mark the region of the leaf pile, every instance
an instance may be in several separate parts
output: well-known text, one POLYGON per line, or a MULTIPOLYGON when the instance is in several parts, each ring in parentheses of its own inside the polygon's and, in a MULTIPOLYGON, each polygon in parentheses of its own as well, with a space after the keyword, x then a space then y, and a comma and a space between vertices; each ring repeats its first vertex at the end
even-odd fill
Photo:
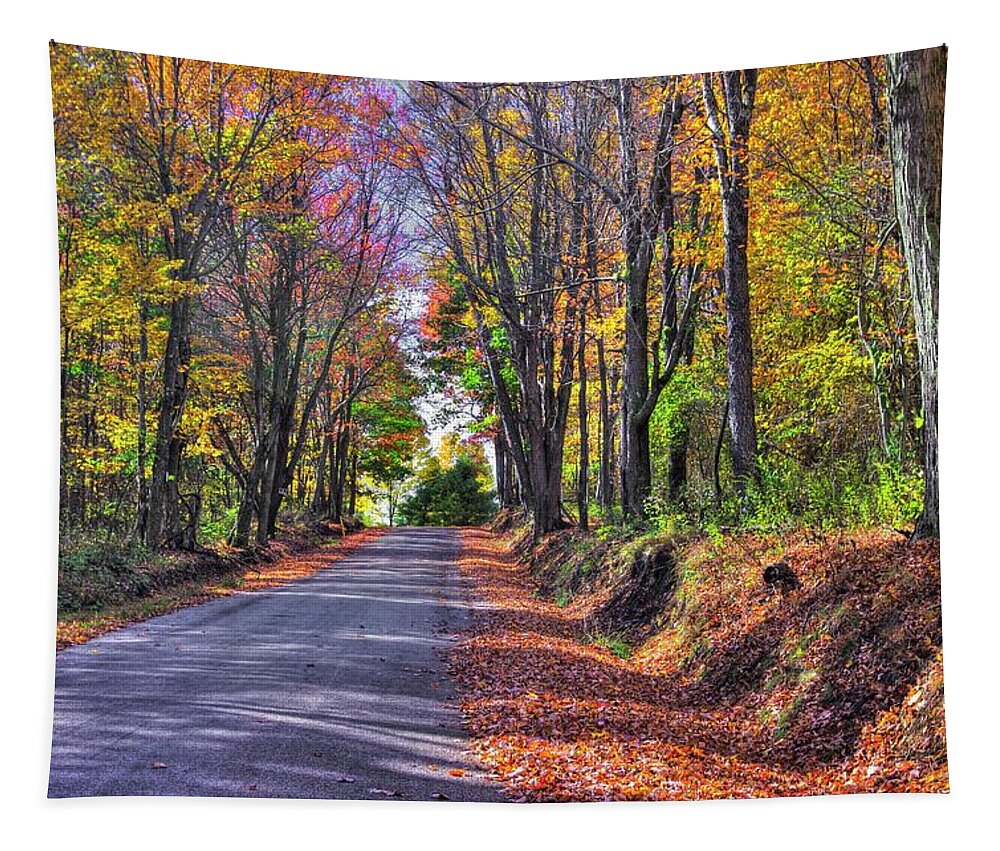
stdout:
POLYGON ((539 599, 533 571, 512 557, 503 540, 484 531, 467 530, 461 568, 488 607, 478 612, 469 636, 455 648, 450 659, 476 753, 518 801, 656 800, 805 795, 870 791, 947 791, 940 665, 939 559, 936 545, 926 541, 913 546, 889 534, 871 531, 836 537, 803 534, 782 540, 748 536, 716 542, 700 539, 678 546, 679 585, 656 633, 627 660, 585 639, 602 594, 581 594, 565 607, 539 599), (774 558, 776 546, 801 578, 801 588, 786 595, 768 593, 761 580, 761 567, 774 558))

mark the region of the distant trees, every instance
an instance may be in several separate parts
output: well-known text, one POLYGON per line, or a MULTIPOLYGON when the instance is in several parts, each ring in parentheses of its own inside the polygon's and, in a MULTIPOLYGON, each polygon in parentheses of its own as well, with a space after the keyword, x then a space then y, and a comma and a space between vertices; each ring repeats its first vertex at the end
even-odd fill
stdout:
POLYGON ((545 144, 556 133, 562 145, 586 146, 586 122, 549 124, 556 116, 545 88, 449 88, 434 84, 420 91, 414 102, 425 152, 418 171, 432 216, 427 230, 447 250, 474 321, 476 338, 488 367, 505 454, 499 465, 516 470, 519 497, 533 518, 536 537, 563 526, 562 499, 563 448, 570 407, 577 330, 587 293, 582 274, 583 228, 579 187, 554 167, 545 144))
POLYGON ((430 457, 418 474, 418 482, 414 490, 399 503, 398 518, 401 525, 440 526, 458 526, 479 525, 489 520, 496 511, 495 496, 484 487, 484 483, 489 477, 489 470, 481 454, 468 447, 460 447, 446 437, 441 453, 430 457))
POLYGON ((889 136, 894 180, 894 195, 911 293, 921 380, 924 493, 923 509, 914 532, 914 537, 939 536, 938 395, 938 325, 942 148, 947 50, 943 47, 887 55, 889 136))

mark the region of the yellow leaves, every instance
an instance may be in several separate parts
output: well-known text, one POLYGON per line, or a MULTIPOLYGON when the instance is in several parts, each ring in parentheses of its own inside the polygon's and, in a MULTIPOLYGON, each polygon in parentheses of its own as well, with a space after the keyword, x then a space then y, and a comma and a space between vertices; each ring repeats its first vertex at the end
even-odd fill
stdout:
POLYGON ((607 345, 615 345, 622 339, 625 320, 625 306, 621 305, 608 310, 600 319, 590 319, 588 323, 594 334, 604 339, 607 345))

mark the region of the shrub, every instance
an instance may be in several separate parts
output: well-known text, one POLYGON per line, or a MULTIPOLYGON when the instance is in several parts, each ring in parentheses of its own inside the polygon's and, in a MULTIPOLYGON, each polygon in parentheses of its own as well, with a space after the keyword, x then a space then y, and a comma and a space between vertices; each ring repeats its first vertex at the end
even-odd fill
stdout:
POLYGON ((60 611, 75 610, 104 605, 142 596, 151 590, 152 580, 141 566, 148 553, 137 547, 126 547, 120 543, 88 538, 80 538, 62 542, 59 559, 58 602, 60 611))

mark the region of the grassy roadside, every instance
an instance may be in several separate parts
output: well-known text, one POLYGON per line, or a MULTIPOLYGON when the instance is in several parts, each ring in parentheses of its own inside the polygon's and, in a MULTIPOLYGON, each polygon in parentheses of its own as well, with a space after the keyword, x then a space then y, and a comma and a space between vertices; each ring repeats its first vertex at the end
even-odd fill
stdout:
POLYGON ((103 565, 94 563, 94 556, 85 565, 78 559, 60 559, 60 599, 57 616, 56 641, 57 650, 85 642, 100 634, 182 608, 240 592, 254 591, 276 586, 311 575, 383 533, 381 528, 346 530, 332 524, 320 523, 288 530, 266 548, 242 551, 223 548, 197 553, 179 553, 133 560, 111 554, 103 565))

